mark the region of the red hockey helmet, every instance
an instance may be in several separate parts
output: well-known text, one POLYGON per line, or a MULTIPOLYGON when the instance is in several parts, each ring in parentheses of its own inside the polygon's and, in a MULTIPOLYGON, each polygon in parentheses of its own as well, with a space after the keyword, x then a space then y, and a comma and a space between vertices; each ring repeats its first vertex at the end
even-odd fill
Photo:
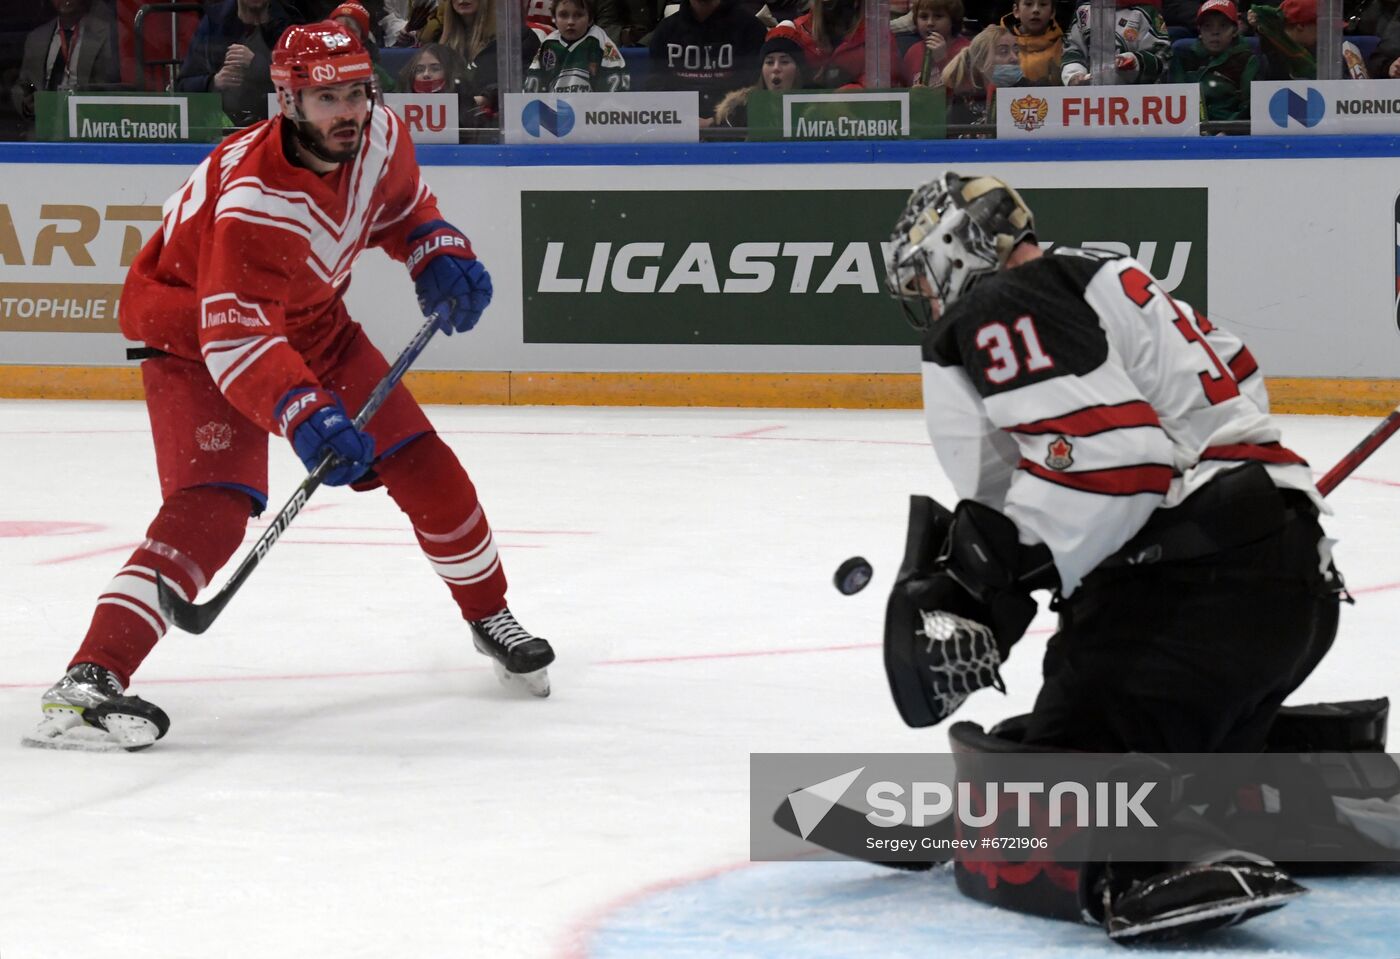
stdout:
POLYGON ((272 54, 271 79, 279 95, 312 87, 327 86, 356 81, 373 81, 373 64, 363 44, 342 25, 331 21, 317 23, 292 26, 284 32, 272 54))

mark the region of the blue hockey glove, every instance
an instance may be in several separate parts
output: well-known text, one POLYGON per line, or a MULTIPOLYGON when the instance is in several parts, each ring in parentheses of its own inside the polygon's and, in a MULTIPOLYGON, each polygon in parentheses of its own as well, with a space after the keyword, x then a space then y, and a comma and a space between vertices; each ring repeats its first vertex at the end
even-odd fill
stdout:
POLYGON ((370 468, 374 458, 374 440, 369 434, 356 429, 338 397, 323 389, 293 389, 283 396, 275 408, 275 415, 284 436, 288 437, 295 451, 310 472, 328 454, 334 453, 339 459, 322 481, 325 485, 338 486, 354 482, 370 468))
POLYGON ((469 331, 475 326, 491 299, 493 291, 489 274, 477 259, 466 237, 445 221, 437 220, 419 226, 409 236, 410 252, 406 263, 415 282, 420 306, 425 315, 435 315, 440 329, 446 334, 469 331))

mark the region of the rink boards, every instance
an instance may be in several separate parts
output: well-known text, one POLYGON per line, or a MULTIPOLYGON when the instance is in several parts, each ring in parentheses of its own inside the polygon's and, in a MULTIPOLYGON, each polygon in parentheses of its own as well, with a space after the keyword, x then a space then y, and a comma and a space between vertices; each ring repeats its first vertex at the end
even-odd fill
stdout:
MULTIPOLYGON (((908 190, 943 169, 996 174, 1021 188, 1038 214, 1041 240, 1125 250, 1146 263, 1174 293, 1243 335, 1267 372, 1278 408, 1298 412, 1378 412, 1400 400, 1400 338, 1396 310, 1400 139, 1384 137, 1216 138, 1183 141, 937 142, 541 148, 420 147, 420 163, 446 217, 462 226, 495 279, 495 303, 476 332, 433 344, 415 372, 414 390, 434 402, 776 406, 912 407, 919 402, 914 339, 882 288, 883 243, 908 190)), ((0 395, 112 398, 139 396, 137 372, 124 362, 116 320, 125 265, 159 224, 161 206, 206 151, 196 146, 0 145, 0 172, 9 186, 0 205, 0 395)), ((401 266, 373 250, 359 260, 346 300, 385 351, 395 351, 417 321, 412 285, 401 266)))

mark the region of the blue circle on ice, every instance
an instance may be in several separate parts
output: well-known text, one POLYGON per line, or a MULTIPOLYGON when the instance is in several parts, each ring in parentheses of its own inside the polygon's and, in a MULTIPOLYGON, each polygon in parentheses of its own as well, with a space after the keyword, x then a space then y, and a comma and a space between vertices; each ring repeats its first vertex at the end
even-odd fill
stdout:
MULTIPOLYGON (((1128 953, 1095 927, 1019 914, 969 900, 957 892, 949 870, 907 874, 868 864, 841 862, 760 863, 637 898, 602 918, 582 944, 588 959, 634 959, 663 956, 667 959, 790 959, 887 959, 894 956, 949 957, 974 955, 1007 959, 1123 959, 1128 953)), ((1154 957, 1185 955, 1195 959, 1336 959, 1396 955, 1400 934, 1400 876, 1375 875, 1339 877, 1299 877, 1312 893, 1276 912, 1184 943, 1155 945, 1142 949, 1154 957)))

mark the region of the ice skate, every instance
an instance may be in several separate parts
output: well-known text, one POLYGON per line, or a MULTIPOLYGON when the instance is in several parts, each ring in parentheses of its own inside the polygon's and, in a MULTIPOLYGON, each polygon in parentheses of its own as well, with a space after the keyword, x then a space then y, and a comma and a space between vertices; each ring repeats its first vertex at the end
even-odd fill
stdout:
POLYGON ((123 687, 110 671, 91 663, 81 663, 75 665, 42 696, 43 718, 35 730, 22 738, 22 744, 33 747, 101 752, 118 751, 135 751, 147 748, 164 735, 169 727, 168 717, 160 708, 135 696, 125 695, 123 687))
POLYGON ((506 687, 521 688, 536 697, 547 697, 550 693, 549 679, 546 667, 556 658, 547 640, 532 635, 519 624, 507 607, 498 612, 481 620, 469 621, 476 650, 491 658, 498 678, 506 687))
POLYGON ((1111 940, 1121 943, 1158 942, 1188 937, 1214 928, 1235 925, 1277 909, 1308 892, 1283 871, 1270 863, 1241 858, 1197 864, 1141 882, 1116 895, 1104 892, 1104 926, 1111 940))

